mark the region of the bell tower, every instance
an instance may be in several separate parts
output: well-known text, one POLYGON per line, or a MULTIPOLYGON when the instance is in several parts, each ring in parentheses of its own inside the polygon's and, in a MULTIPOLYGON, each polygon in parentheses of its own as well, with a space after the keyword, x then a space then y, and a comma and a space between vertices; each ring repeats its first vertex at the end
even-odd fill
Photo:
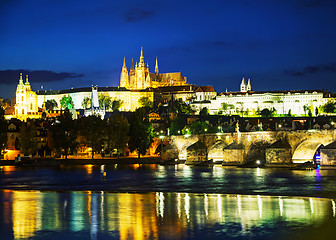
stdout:
POLYGON ((247 90, 247 85, 244 77, 243 76, 242 81, 240 85, 240 91, 242 92, 246 92, 247 90))
POLYGON ((125 57, 124 58, 121 74, 120 79, 120 87, 130 88, 129 87, 129 80, 128 71, 126 66, 125 57))

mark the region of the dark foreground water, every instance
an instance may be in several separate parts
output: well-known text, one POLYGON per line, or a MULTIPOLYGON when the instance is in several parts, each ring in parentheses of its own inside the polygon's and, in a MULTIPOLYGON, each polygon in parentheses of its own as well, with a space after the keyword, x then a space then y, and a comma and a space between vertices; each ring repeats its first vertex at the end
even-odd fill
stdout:
POLYGON ((336 239, 336 171, 329 170, 297 171, 282 169, 240 169, 220 166, 206 167, 143 165, 129 165, 97 166, 88 165, 48 168, 25 168, 5 166, 0 168, 0 233, 0 239, 212 239, 336 239))

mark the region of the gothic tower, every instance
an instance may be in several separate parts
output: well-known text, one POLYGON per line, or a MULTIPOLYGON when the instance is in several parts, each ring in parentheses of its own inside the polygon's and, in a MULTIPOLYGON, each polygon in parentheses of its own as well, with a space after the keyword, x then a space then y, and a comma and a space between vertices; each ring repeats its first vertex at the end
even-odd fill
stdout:
POLYGON ((138 66, 136 66, 135 71, 135 80, 136 78, 135 86, 132 87, 135 89, 145 89, 146 87, 146 77, 148 74, 149 73, 148 66, 147 67, 144 61, 143 50, 142 46, 141 48, 140 59, 138 66))
POLYGON ((130 88, 129 87, 129 77, 128 72, 125 61, 125 57, 124 56, 124 60, 121 73, 120 80, 120 87, 130 88))
POLYGON ((246 89, 248 91, 252 91, 251 81, 249 77, 246 89))
POLYGON ((245 81, 245 79, 243 76, 242 81, 240 85, 240 91, 242 92, 246 92, 247 90, 247 85, 245 81))

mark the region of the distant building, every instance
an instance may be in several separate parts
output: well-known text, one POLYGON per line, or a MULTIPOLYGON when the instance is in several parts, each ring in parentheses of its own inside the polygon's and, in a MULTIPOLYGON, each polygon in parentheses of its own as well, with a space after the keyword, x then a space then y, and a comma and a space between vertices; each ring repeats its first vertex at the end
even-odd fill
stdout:
POLYGON ((134 69, 133 58, 132 63, 129 72, 126 66, 126 62, 124 57, 124 60, 120 77, 120 87, 124 87, 124 88, 132 90, 136 90, 150 88, 154 88, 166 86, 176 86, 187 85, 186 77, 182 76, 181 72, 167 73, 159 73, 158 61, 156 60, 155 73, 149 73, 149 67, 148 62, 146 66, 144 59, 143 53, 143 49, 141 47, 140 59, 139 63, 136 63, 134 69))
MULTIPOLYGON (((148 97, 149 101, 153 101, 154 96, 153 91, 147 90, 128 90, 124 88, 116 87, 97 87, 98 96, 101 94, 111 98, 112 101, 117 100, 122 101, 120 111, 135 111, 135 109, 139 108, 139 99, 143 97, 148 97)), ((59 110, 61 105, 60 102, 64 96, 71 97, 74 104, 74 107, 76 110, 81 109, 85 109, 83 102, 84 98, 92 99, 92 87, 85 87, 83 88, 76 88, 64 90, 59 90, 49 91, 41 90, 37 91, 38 102, 38 106, 42 107, 44 103, 48 100, 55 100, 58 105, 59 110)))
POLYGON ((192 103, 192 107, 198 112, 204 107, 208 108, 211 114, 216 114, 222 110, 222 103, 226 103, 227 109, 222 112, 225 114, 244 114, 245 116, 252 115, 266 108, 270 110, 274 109, 277 114, 286 114, 290 113, 298 116, 308 114, 307 107, 315 116, 315 109, 320 107, 325 104, 328 100, 332 99, 331 94, 321 90, 300 90, 278 91, 252 91, 251 79, 246 83, 243 77, 240 87, 240 92, 228 92, 220 93, 216 98, 206 102, 196 102, 192 103))
POLYGON ((16 94, 16 100, 15 109, 14 113, 16 118, 23 120, 25 120, 28 118, 39 118, 40 116, 38 110, 38 102, 36 93, 32 90, 30 84, 28 80, 28 75, 26 75, 26 81, 27 82, 23 83, 22 74, 21 72, 20 75, 19 84, 17 85, 16 94))

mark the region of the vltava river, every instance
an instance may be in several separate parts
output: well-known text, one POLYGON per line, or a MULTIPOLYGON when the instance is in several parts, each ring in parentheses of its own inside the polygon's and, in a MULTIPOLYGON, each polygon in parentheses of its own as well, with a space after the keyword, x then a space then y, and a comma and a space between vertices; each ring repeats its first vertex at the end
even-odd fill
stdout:
POLYGON ((124 165, 102 166, 87 165, 46 168, 1 167, 0 178, 0 239, 180 239, 334 239, 336 232, 336 215, 335 196, 336 171, 329 170, 297 171, 282 169, 242 169, 218 166, 206 167, 143 165, 124 165))

